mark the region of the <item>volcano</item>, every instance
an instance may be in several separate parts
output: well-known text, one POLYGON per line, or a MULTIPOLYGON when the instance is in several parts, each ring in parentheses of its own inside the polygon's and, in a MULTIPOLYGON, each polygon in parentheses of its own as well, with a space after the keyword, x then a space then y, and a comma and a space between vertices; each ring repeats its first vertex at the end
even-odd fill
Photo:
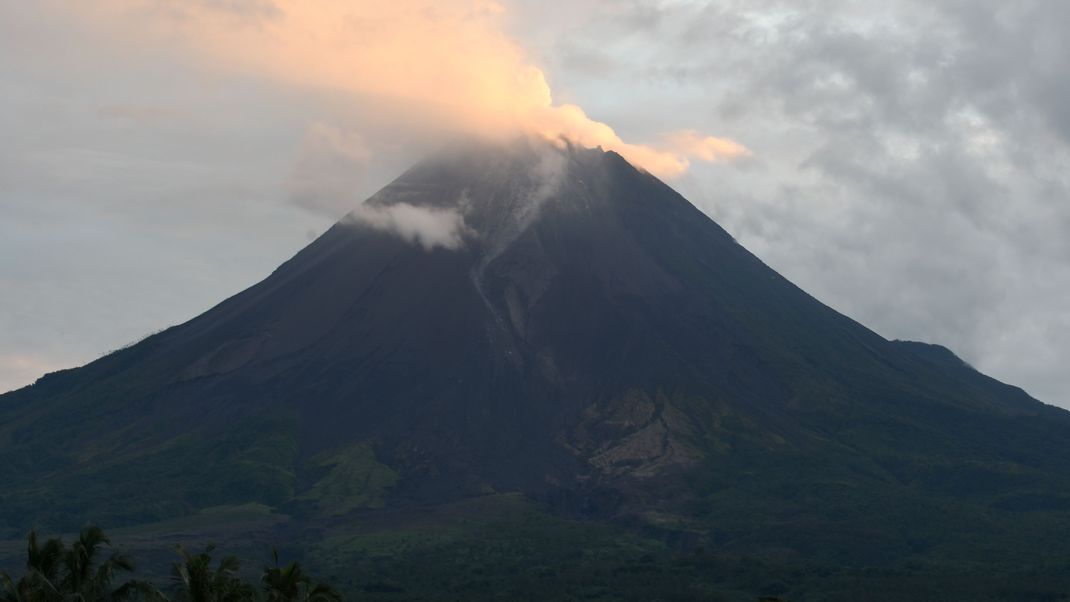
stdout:
POLYGON ((678 193, 613 152, 524 140, 502 146, 470 141, 453 144, 406 172, 259 283, 193 319, 80 368, 49 374, 31 386, 0 396, 0 526, 13 538, 33 524, 68 530, 90 521, 109 526, 150 525, 216 508, 261 505, 289 527, 390 523, 405 530, 412 512, 511 498, 554 520, 603 525, 677 549, 698 549, 785 566, 843 566, 960 574, 1034 570, 1070 548, 1060 535, 1070 524, 1070 414, 977 372, 944 347, 887 340, 814 299, 760 261, 678 193))

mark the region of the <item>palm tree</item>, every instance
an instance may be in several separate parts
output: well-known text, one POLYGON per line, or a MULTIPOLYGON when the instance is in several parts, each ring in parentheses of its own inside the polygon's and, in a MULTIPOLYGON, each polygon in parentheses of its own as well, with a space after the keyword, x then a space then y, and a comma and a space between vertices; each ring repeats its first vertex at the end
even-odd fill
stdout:
POLYGON ((32 529, 28 536, 26 572, 16 583, 7 572, 0 572, 0 582, 3 586, 3 595, 0 599, 4 602, 40 602, 61 601, 63 596, 58 587, 58 572, 63 560, 64 548, 61 539, 50 539, 42 546, 39 542, 36 531, 32 529))
POLYGON ((92 526, 84 529, 66 552, 64 558, 65 575, 60 587, 68 598, 82 602, 120 600, 130 598, 138 594, 162 598, 152 586, 145 582, 134 580, 126 582, 116 589, 111 589, 112 582, 119 571, 134 571, 134 564, 130 558, 120 553, 112 553, 107 559, 97 562, 105 546, 110 547, 110 538, 98 527, 92 526))
POLYGON ((221 559, 213 570, 211 553, 214 549, 214 545, 209 545, 203 553, 192 555, 180 545, 177 549, 183 560, 174 564, 174 580, 178 582, 179 587, 174 602, 244 602, 255 600, 256 593, 253 587, 241 581, 238 572, 240 565, 235 556, 228 556, 221 559))
MULTIPOLYGON (((148 582, 136 580, 126 581, 116 588, 111 587, 119 573, 133 571, 134 565, 127 556, 115 552, 103 558, 111 543, 109 537, 98 527, 86 527, 68 548, 60 538, 53 538, 41 543, 35 529, 28 534, 26 573, 17 580, 0 570, 0 602, 115 602, 132 599, 153 602, 168 602, 167 598, 148 582)), ((298 561, 280 567, 277 549, 272 550, 274 566, 265 568, 262 578, 262 591, 243 581, 239 574, 240 564, 235 556, 227 556, 214 563, 212 556, 214 545, 199 554, 191 554, 179 545, 177 549, 182 561, 173 564, 174 579, 178 585, 173 602, 342 602, 342 596, 329 586, 315 582, 305 573, 298 561)))
POLYGON ((138 597, 149 600, 163 600, 163 596, 148 583, 136 580, 128 581, 113 590, 112 583, 119 571, 133 571, 133 563, 122 554, 114 553, 106 560, 97 561, 104 547, 110 547, 110 539, 98 527, 86 527, 68 550, 60 539, 53 538, 40 545, 35 529, 30 532, 28 539, 26 574, 16 582, 7 573, 0 573, 0 582, 3 586, 2 602, 108 602, 138 597))
POLYGON ((265 602, 342 602, 342 596, 327 585, 314 583, 310 577, 304 574, 299 562, 295 561, 284 567, 279 566, 278 554, 277 549, 273 548, 272 553, 275 567, 265 569, 262 579, 264 586, 265 602))

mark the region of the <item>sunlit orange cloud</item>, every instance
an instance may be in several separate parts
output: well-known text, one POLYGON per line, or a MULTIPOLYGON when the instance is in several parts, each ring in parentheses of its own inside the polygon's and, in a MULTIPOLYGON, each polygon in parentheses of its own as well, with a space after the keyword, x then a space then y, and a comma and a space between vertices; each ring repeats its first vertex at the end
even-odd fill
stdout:
POLYGON ((486 134, 510 135, 522 131, 617 151, 631 161, 662 177, 670 177, 686 171, 692 158, 712 162, 748 154, 738 143, 687 132, 670 133, 657 145, 624 143, 611 127, 588 117, 578 105, 555 105, 544 72, 533 65, 519 45, 503 34, 503 7, 487 0, 235 0, 226 3, 197 0, 91 0, 75 4, 90 18, 122 28, 122 35, 159 43, 183 45, 211 64, 269 76, 283 81, 379 97, 416 107, 452 128, 486 134))

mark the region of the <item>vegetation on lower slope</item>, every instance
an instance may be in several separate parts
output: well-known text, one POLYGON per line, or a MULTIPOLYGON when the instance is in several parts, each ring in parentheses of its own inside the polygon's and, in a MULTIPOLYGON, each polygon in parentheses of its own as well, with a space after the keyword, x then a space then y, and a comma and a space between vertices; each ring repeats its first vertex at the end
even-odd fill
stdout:
MULTIPOLYGON (((730 530, 705 534, 662 516, 658 527, 561 517, 520 495, 490 495, 436 507, 363 510, 341 517, 330 517, 303 530, 289 527, 282 516, 252 507, 223 508, 162 523, 114 531, 116 546, 147 562, 134 573, 128 556, 110 554, 108 541, 99 530, 87 530, 68 547, 57 540, 41 543, 32 535, 26 573, 21 579, 6 579, 2 602, 68 600, 76 587, 87 601, 131 598, 198 602, 204 600, 335 600, 311 596, 317 585, 306 578, 302 566, 314 567, 316 575, 335 585, 342 599, 373 602, 485 600, 533 601, 753 601, 759 597, 796 602, 836 600, 899 601, 1056 601, 1070 599, 1070 560, 1050 553, 1063 531, 1051 515, 1046 526, 1053 530, 1048 539, 1022 539, 1004 551, 976 540, 976 549, 931 547, 915 540, 916 552, 903 561, 881 559, 888 526, 875 525, 869 549, 856 538, 855 527, 804 517, 769 524, 767 538, 745 537, 741 543, 730 530), (275 560, 259 573, 240 567, 236 557, 216 557, 210 546, 200 553, 184 552, 174 564, 173 542, 202 542, 226 529, 234 529, 225 546, 238 551, 243 565, 252 568, 273 543, 284 543, 284 554, 301 562, 282 566, 275 560), (41 596, 43 582, 33 575, 43 575, 67 598, 41 596), (68 579, 67 561, 91 577, 68 579), (989 562, 980 562, 978 554, 995 553, 989 562), (808 532, 820 543, 801 543, 808 532), (851 544, 820 549, 836 540, 851 544)), ((1045 525, 1042 520, 1029 531, 1035 536, 1045 525)), ((960 520, 983 520, 981 514, 969 514, 960 520)), ((1011 524, 988 525, 997 530, 1012 528, 1011 524)), ((946 529, 960 528, 954 521, 946 529)))
MULTIPOLYGON (((6 487, 0 493, 0 534, 10 538, 23 532, 29 524, 60 531, 76 529, 90 520, 117 526, 143 524, 196 513, 200 509, 222 505, 255 502, 276 506, 294 498, 296 446, 290 424, 271 416, 254 418, 218 433, 199 429, 180 436, 148 442, 126 443, 124 448, 106 448, 101 443, 75 454, 57 452, 52 435, 27 437, 25 445, 0 450, 0 475, 6 487)), ((107 415, 83 422, 82 427, 87 432, 108 431, 107 415)))
POLYGON ((902 560, 881 558, 883 523, 867 534, 874 538, 868 550, 856 538, 853 525, 837 527, 831 520, 815 526, 802 516, 797 524, 785 521, 769 526, 769 537, 759 544, 731 540, 729 533, 707 537, 703 533, 671 525, 661 528, 558 517, 518 495, 496 495, 462 501, 445 507, 374 512, 350 518, 308 538, 302 546, 305 561, 319 570, 354 599, 376 601, 526 600, 663 601, 752 601, 762 595, 797 602, 840 600, 895 601, 1020 600, 1053 601, 1070 599, 1070 563, 1064 555, 1030 565, 1044 550, 1031 551, 1025 538, 987 564, 979 556, 994 551, 981 542, 971 554, 961 555, 962 549, 921 551, 902 560), (819 547, 839 539, 851 542, 839 556, 834 545, 822 551, 819 547), (771 535, 778 529, 785 531, 786 540, 800 547, 794 551, 771 535), (800 541, 808 528, 818 543, 800 541), (1012 554, 1027 554, 1024 562, 1013 562, 1012 554))

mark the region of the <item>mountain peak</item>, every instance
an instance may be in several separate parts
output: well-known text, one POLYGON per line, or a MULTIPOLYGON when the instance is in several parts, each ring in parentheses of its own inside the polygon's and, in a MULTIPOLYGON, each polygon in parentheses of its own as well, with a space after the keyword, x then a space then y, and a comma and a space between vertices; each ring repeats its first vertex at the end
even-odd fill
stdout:
POLYGON ((459 250, 463 247, 476 250, 478 273, 536 224, 545 208, 556 218, 574 221, 608 219, 612 202, 621 197, 610 193, 611 183, 634 179, 654 180, 651 176, 635 169, 616 153, 581 147, 562 140, 556 142, 534 137, 521 137, 503 141, 465 138, 448 144, 403 174, 348 215, 342 222, 352 227, 385 231, 429 249, 459 250))
MULTIPOLYGON (((375 489, 345 498, 344 512, 357 512, 371 505, 436 504, 489 492, 521 492, 565 510, 607 516, 660 514, 703 529, 722 514, 755 534, 774 522, 790 530, 794 514, 762 515, 769 491, 807 492, 786 505, 867 550, 869 526, 885 517, 858 514, 857 508, 931 487, 936 500, 942 471, 966 466, 980 516, 1010 475, 1036 474, 1036 484, 1066 468, 1070 454, 1070 418, 929 348, 890 342, 814 299, 762 263, 674 190, 610 152, 523 138, 502 146, 466 141, 446 146, 387 186, 265 279, 192 320, 84 367, 44 379, 40 385, 0 397, 0 420, 10 449, 0 468, 44 456, 53 468, 44 482, 9 469, 1 515, 28 524, 59 515, 73 525, 103 516, 121 523, 145 518, 124 501, 136 495, 139 507, 157 508, 161 518, 213 505, 258 502, 332 516, 335 493, 377 482, 375 489), (81 488, 96 471, 120 471, 102 494, 81 488), (845 517, 856 517, 855 530, 836 530, 845 517), (169 467, 162 487, 153 460, 169 467), (73 499, 80 513, 57 511, 73 499)), ((823 528, 811 527, 798 541, 810 541, 823 528)))
POLYGON ((501 141, 466 138, 447 143, 370 198, 365 204, 373 207, 402 203, 437 208, 459 208, 477 214, 503 205, 510 207, 537 205, 551 198, 570 181, 591 179, 596 172, 605 170, 607 163, 614 160, 626 164, 621 156, 598 149, 584 148, 562 140, 555 142, 530 136, 501 141))

